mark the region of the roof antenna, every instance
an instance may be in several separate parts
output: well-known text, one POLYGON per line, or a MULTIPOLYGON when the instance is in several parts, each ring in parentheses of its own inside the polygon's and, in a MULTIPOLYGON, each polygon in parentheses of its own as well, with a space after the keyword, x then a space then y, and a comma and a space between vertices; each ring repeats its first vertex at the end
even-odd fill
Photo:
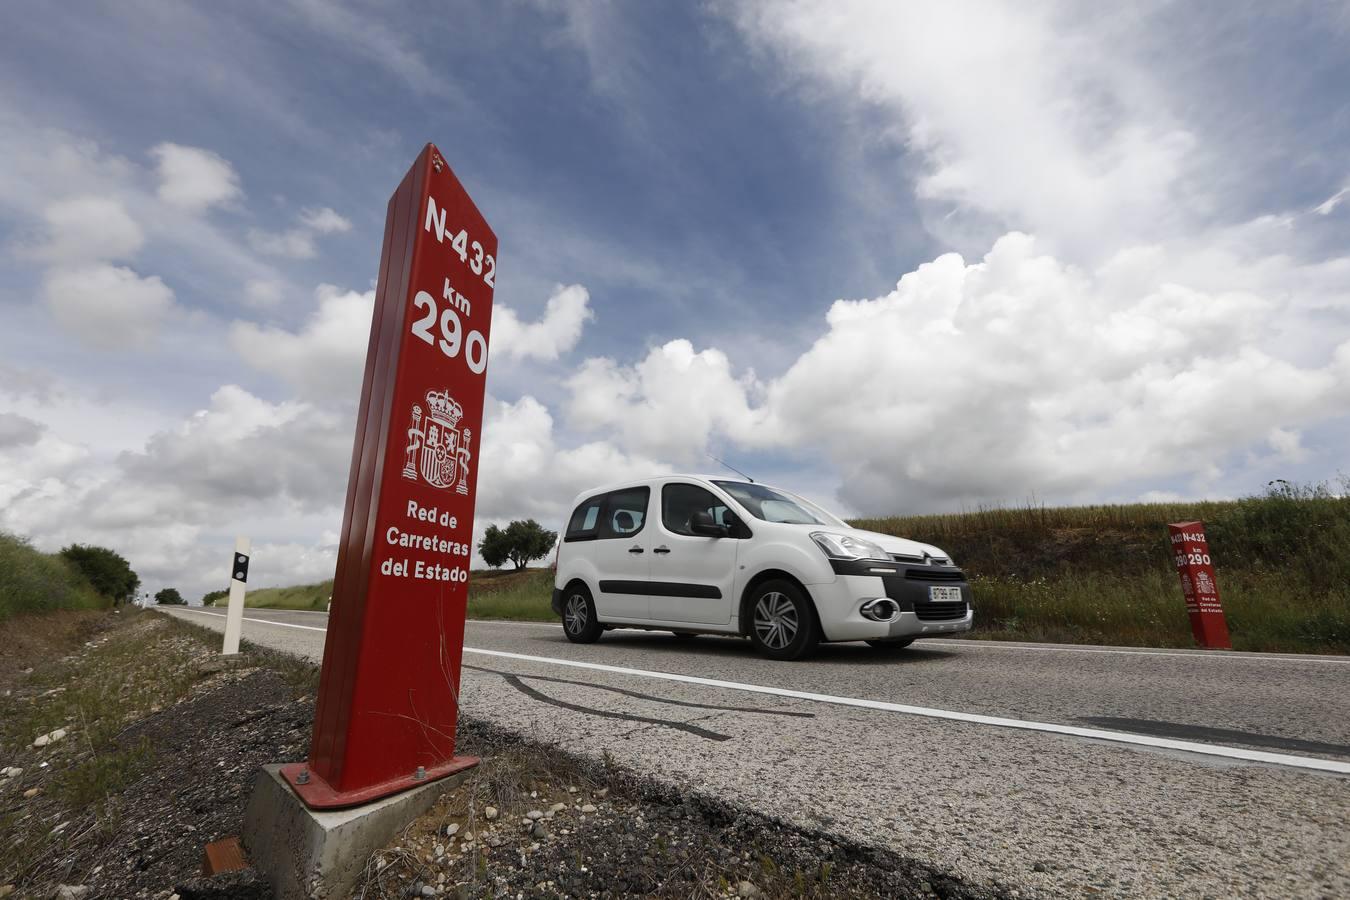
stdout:
POLYGON ((708 456, 716 462, 745 478, 751 483, 755 483, 754 479, 745 473, 719 458, 709 453, 708 456))

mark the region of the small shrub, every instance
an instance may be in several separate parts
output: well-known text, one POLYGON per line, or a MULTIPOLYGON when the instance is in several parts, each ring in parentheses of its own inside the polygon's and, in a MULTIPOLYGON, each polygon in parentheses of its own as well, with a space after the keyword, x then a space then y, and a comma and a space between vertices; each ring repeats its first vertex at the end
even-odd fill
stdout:
POLYGON ((61 555, 81 571, 99 594, 113 602, 128 602, 133 599, 140 582, 127 560, 111 549, 97 546, 73 544, 62 549, 61 555))

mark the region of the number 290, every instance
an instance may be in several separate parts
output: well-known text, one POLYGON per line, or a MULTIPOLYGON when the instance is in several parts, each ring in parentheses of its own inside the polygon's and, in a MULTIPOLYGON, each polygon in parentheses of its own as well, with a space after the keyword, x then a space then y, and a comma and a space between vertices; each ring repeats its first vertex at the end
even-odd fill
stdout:
POLYGON ((447 358, 454 359, 464 348, 464 360, 473 374, 482 375, 487 363, 487 343, 483 335, 477 330, 472 330, 465 336, 460 318, 451 299, 444 309, 438 311, 435 298, 427 291, 420 291, 413 297, 413 307, 426 310, 425 315, 412 322, 411 329, 415 336, 427 343, 438 347, 447 358), (435 336, 431 330, 439 320, 440 337, 435 336))

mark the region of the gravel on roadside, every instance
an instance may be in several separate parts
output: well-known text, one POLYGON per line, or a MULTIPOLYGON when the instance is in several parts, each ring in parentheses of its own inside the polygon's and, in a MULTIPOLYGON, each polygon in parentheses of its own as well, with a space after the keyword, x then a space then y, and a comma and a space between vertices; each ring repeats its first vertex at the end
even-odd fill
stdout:
POLYGON ((1000 889, 966 883, 889 852, 859 846, 766 817, 690 791, 682 791, 611 764, 597 764, 476 720, 461 720, 458 751, 483 757, 469 777, 405 830, 398 841, 372 857, 357 896, 373 898, 422 897, 603 897, 986 898, 1010 896, 1000 889))

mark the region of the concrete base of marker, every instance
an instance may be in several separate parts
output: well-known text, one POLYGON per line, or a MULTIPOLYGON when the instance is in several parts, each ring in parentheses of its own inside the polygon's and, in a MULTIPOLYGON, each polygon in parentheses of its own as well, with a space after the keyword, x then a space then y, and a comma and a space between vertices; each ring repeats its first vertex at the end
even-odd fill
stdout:
POLYGON ((409 822, 429 809, 448 790, 463 782, 468 772, 451 775, 365 805, 332 811, 313 811, 304 804, 281 775, 281 765, 268 765, 258 772, 245 814, 242 838, 250 861, 261 877, 271 885, 277 899, 312 898, 319 900, 347 897, 359 879, 371 853, 387 845, 409 822))

